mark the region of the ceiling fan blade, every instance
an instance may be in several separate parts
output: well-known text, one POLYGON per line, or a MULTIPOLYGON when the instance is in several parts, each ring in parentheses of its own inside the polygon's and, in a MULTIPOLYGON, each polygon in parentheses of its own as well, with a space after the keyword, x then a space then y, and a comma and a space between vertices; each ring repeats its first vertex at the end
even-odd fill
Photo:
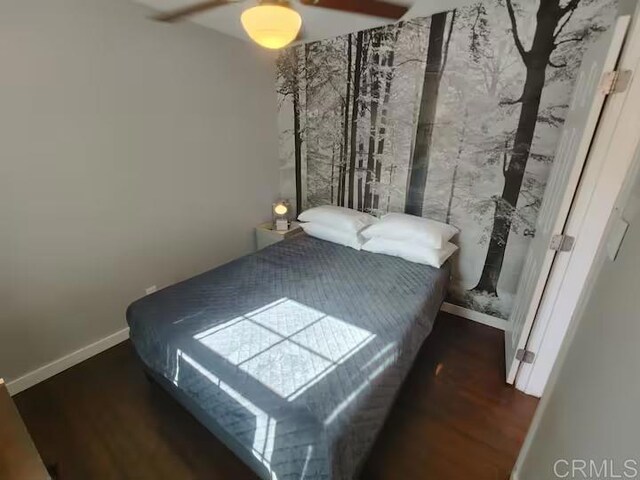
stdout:
POLYGON ((354 13, 366 14, 372 16, 395 19, 399 19, 409 10, 408 6, 391 3, 380 0, 299 0, 303 5, 312 6, 354 13))
POLYGON ((166 12, 163 12, 153 16, 153 19, 162 22, 175 22, 185 18, 217 7, 239 2, 232 0, 208 0, 166 12))

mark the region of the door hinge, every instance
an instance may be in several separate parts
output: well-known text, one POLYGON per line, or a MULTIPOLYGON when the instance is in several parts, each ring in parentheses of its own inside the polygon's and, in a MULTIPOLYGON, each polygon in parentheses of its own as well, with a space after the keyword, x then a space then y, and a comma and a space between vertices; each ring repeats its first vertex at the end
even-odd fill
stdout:
POLYGON ((631 70, 615 70, 604 73, 600 87, 602 94, 607 95, 621 93, 627 90, 633 73, 631 70))
POLYGON ((559 252, 566 252, 571 251, 575 242, 575 238, 568 235, 559 234, 552 236, 549 248, 552 250, 559 252))
POLYGON ((535 358, 535 354, 534 352, 523 349, 518 349, 516 352, 516 359, 522 362, 523 363, 529 364, 533 363, 533 362, 535 358))

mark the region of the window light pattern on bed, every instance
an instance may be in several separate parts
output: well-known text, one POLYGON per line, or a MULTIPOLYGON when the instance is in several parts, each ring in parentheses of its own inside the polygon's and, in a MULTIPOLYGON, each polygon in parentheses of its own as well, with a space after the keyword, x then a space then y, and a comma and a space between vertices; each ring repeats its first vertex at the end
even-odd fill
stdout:
POLYGON ((253 455, 264 465, 270 470, 272 480, 277 480, 277 476, 271 469, 271 459, 273 454, 274 448, 276 425, 276 420, 270 416, 252 402, 236 391, 191 357, 178 349, 177 354, 179 360, 183 360, 220 389, 226 393, 255 416, 256 426, 252 449, 253 455))
POLYGON ((193 337, 213 351, 257 380, 275 393, 290 401, 294 400, 346 361, 375 338, 375 334, 288 298, 282 298, 261 308, 197 334, 193 337))

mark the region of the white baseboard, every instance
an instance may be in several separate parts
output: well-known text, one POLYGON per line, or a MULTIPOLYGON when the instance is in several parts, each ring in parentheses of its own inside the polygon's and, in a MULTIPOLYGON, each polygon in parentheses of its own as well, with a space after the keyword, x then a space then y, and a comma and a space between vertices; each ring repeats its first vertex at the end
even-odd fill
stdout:
POLYGON ((7 388, 10 394, 14 395, 65 370, 122 342, 129 338, 129 328, 125 328, 91 344, 40 367, 22 376, 7 383, 7 388))
POLYGON ((441 307, 441 311, 447 312, 482 324, 502 330, 506 330, 508 325, 508 321, 500 318, 495 317, 479 312, 445 302, 441 307))

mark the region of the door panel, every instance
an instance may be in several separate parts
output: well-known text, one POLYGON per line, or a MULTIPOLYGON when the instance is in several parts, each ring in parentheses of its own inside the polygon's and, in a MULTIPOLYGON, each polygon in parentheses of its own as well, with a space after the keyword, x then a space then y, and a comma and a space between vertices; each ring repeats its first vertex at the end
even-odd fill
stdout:
POLYGON ((584 56, 551 171, 537 221, 535 235, 529 249, 518 288, 514 307, 505 334, 505 347, 507 382, 513 384, 520 362, 515 357, 518 349, 524 349, 555 257, 557 253, 549 248, 552 236, 563 231, 597 125, 607 94, 601 89, 601 81, 605 73, 614 70, 621 51, 629 21, 629 16, 619 18, 614 27, 608 30, 589 50, 584 56))

